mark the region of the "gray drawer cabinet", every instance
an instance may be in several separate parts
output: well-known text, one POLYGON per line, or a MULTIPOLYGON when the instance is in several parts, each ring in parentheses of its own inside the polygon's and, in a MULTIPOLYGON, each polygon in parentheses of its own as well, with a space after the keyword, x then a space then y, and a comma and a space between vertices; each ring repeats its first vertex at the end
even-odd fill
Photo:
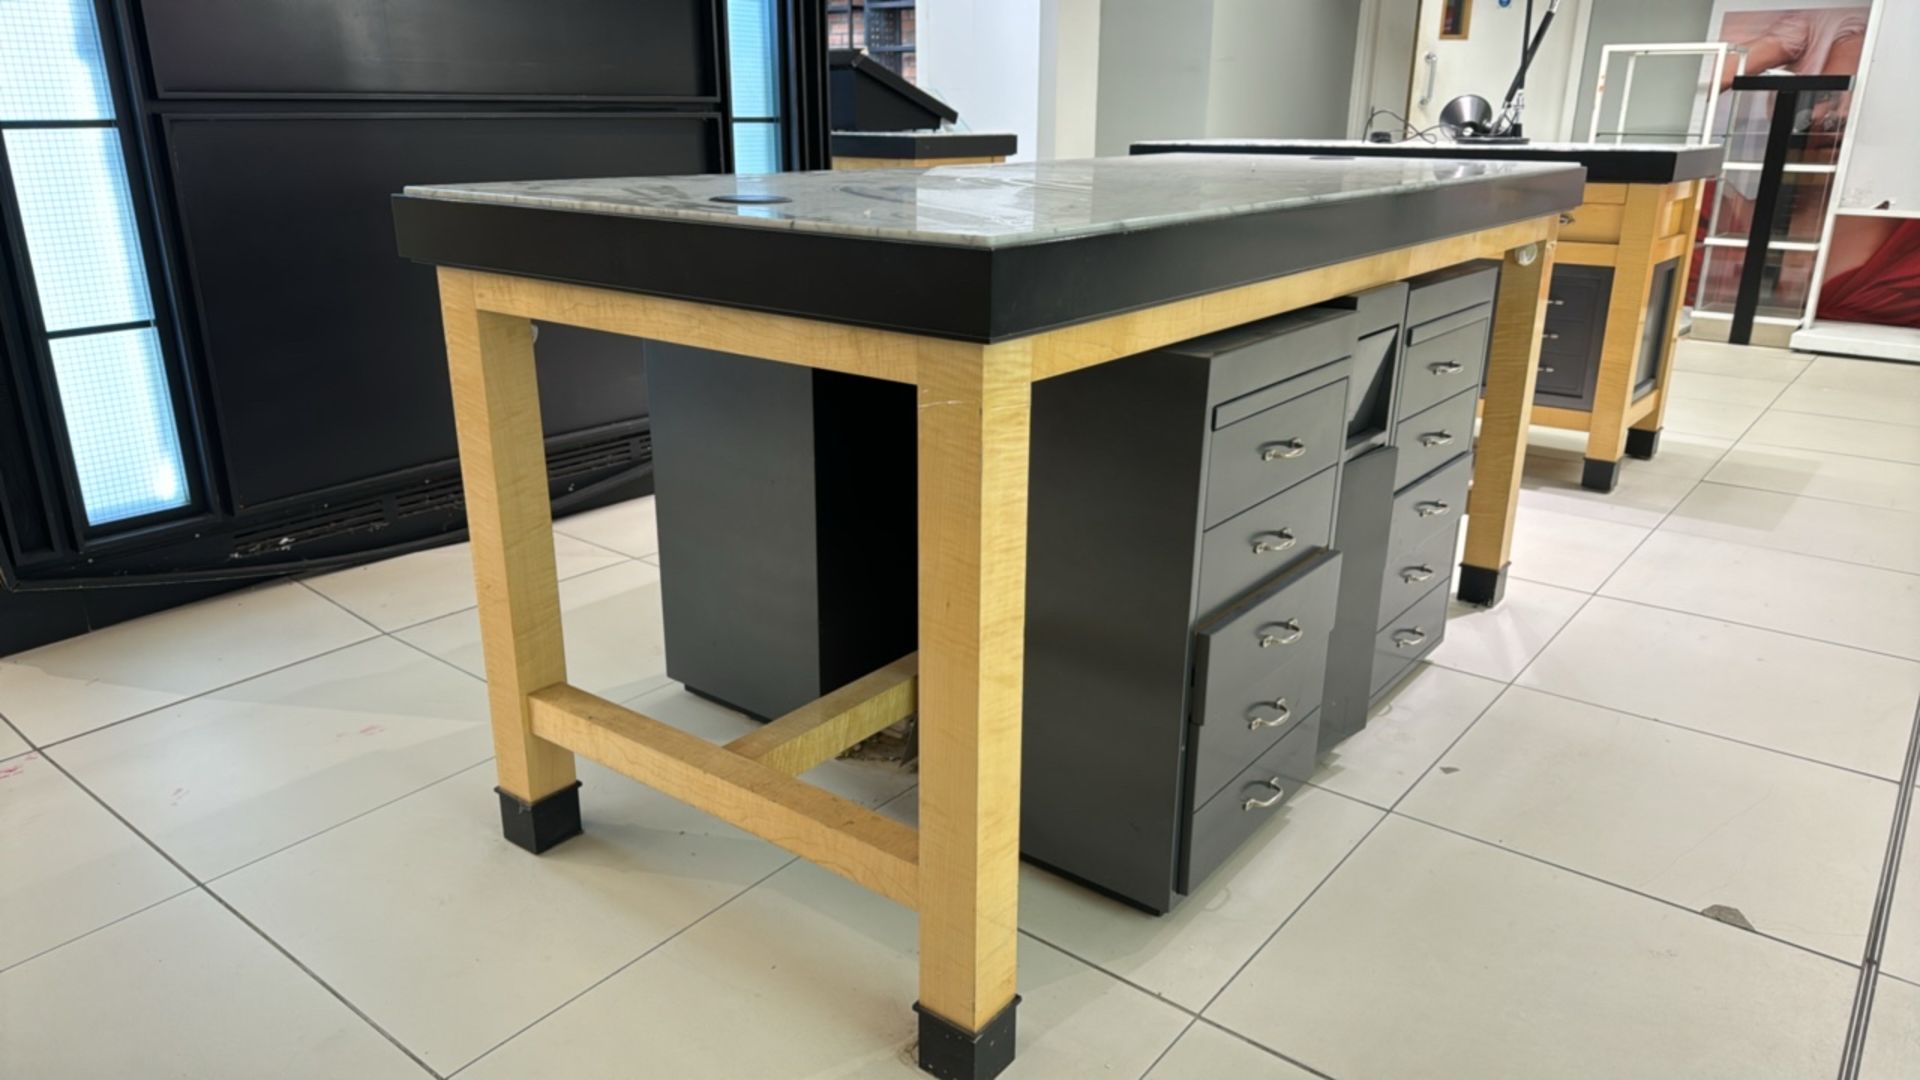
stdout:
POLYGON ((1192 803, 1208 799, 1281 736, 1320 707, 1326 657, 1334 617, 1340 557, 1322 548, 1301 559, 1300 564, 1201 624, 1197 631, 1191 714, 1192 803))
MULTIPOLYGON (((1036 383, 1031 424, 1021 844, 1025 856, 1149 911, 1168 911, 1289 800, 1313 770, 1318 753, 1363 726, 1368 708, 1443 632, 1455 537, 1467 482, 1474 393, 1484 365, 1494 272, 1449 271, 1036 383)), ((913 649, 914 411, 910 388, 859 381, 736 358, 686 357, 660 346, 653 378, 681 421, 659 452, 669 672, 699 692, 770 716, 913 649), (850 401, 890 418, 885 428, 844 423, 850 401), (884 411, 862 395, 891 395, 884 411)))
POLYGON ((1465 510, 1472 465, 1471 444, 1479 387, 1484 372, 1497 268, 1459 268, 1410 283, 1407 342, 1472 342, 1472 352, 1453 351, 1445 359, 1473 376, 1452 396, 1431 405, 1403 390, 1407 384, 1430 385, 1428 371, 1414 362, 1418 349, 1410 344, 1393 444, 1397 458, 1383 560, 1367 568, 1379 583, 1376 604, 1352 618, 1365 618, 1372 642, 1366 697, 1375 702, 1441 641, 1444 633, 1458 531, 1465 510))
POLYGON ((1340 479, 1356 321, 1350 312, 1312 309, 1035 384, 1029 478, 1028 579, 1021 844, 1025 856, 1151 911, 1165 911, 1299 786, 1292 780, 1275 790, 1264 782, 1310 770, 1317 745, 1317 709, 1342 565, 1328 545, 1340 479), (1253 811, 1208 809, 1238 791, 1244 773, 1265 789, 1253 811))

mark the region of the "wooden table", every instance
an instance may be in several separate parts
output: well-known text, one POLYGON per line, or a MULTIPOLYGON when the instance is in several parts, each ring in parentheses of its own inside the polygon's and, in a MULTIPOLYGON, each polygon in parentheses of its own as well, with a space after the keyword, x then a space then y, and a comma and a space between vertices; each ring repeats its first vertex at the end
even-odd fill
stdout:
POLYGON ((1580 169, 1530 164, 1323 163, 1169 157, 892 172, 479 185, 411 189, 394 202, 401 253, 438 269, 474 559, 504 827, 508 839, 537 853, 581 831, 574 757, 581 754, 792 851, 919 913, 919 1063, 937 1076, 993 1077, 1013 1059, 1030 387, 1034 382, 1469 260, 1504 259, 1465 570, 1498 579, 1507 561, 1558 214, 1579 202, 1580 169), (722 747, 567 684, 530 320, 540 320, 915 385, 918 393, 919 652, 722 747), (918 829, 800 781, 796 775, 917 710, 921 743, 918 829), (892 271, 851 292, 849 268, 877 259, 892 271))
MULTIPOLYGON (((1617 486, 1622 456, 1650 459, 1657 450, 1673 368, 1672 358, 1693 250, 1704 183, 1719 173, 1725 149, 1719 145, 1521 143, 1517 144, 1408 141, 1388 144, 1345 140, 1156 140, 1134 144, 1133 153, 1198 152, 1450 159, 1555 161, 1581 164, 1589 172, 1582 204, 1561 217, 1559 266, 1604 269, 1588 278, 1604 284, 1594 305, 1591 355, 1584 345, 1551 362, 1583 367, 1566 386, 1572 393, 1543 392, 1531 418, 1534 424, 1588 432, 1582 483, 1588 489, 1609 492, 1617 486)), ((1576 270, 1569 270, 1552 300, 1564 320, 1584 298, 1576 270)), ((1551 317, 1545 332, 1557 338, 1586 332, 1577 316, 1572 327, 1557 326, 1551 317)))

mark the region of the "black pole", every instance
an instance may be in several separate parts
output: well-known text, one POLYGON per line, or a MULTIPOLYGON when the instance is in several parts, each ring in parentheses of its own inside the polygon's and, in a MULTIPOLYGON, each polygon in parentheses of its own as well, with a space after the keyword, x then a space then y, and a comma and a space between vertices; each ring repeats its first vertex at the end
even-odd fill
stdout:
POLYGON ((1775 92, 1770 128, 1751 219, 1740 284, 1729 334, 1730 343, 1745 345, 1750 343, 1787 155, 1792 138, 1799 93, 1798 89, 1782 89, 1775 92))

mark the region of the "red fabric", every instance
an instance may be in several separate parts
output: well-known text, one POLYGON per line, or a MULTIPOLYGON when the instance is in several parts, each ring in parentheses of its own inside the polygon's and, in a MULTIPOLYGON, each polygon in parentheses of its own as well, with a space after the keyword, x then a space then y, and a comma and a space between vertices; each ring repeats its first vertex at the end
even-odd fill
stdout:
POLYGON ((1817 316, 1826 319, 1920 328, 1920 219, 1903 221, 1864 264, 1829 279, 1823 287, 1817 316))

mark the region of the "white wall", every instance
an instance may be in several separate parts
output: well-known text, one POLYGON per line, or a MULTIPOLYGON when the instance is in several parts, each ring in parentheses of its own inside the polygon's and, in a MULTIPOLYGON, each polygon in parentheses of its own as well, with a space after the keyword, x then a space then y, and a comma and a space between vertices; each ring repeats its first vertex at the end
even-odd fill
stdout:
POLYGON ((958 110, 964 128, 979 131, 1013 132, 1019 140, 1018 159, 1032 159, 1038 146, 1042 25, 1042 4, 1033 0, 927 0, 916 8, 916 53, 918 85, 958 110))
MULTIPOLYGON (((1601 0, 1592 7, 1571 137, 1585 140, 1589 127, 1601 49, 1606 45, 1666 42, 1705 42, 1713 0, 1601 0)), ((1638 62, 1627 124, 1629 130, 1684 130, 1689 123, 1702 66, 1698 57, 1641 58, 1638 62)), ((1608 99, 1603 103, 1602 130, 1613 130, 1619 121, 1625 59, 1618 59, 1608 75, 1608 99)))
POLYGON ((1121 155, 1138 139, 1204 136, 1340 136, 1345 130, 1359 4, 1350 0, 923 0, 917 11, 918 82, 922 87, 951 104, 971 131, 1011 131, 1019 138, 1019 159, 1121 155))
POLYGON ((1042 34, 1040 52, 1038 140, 1033 152, 1042 159, 1091 157, 1095 155, 1102 0, 1041 0, 1042 34))
POLYGON ((1097 146, 1099 154, 1124 154, 1132 141, 1201 136, 1338 137, 1345 134, 1359 4, 1353 0, 1105 0, 1101 17, 1097 146))
POLYGON ((1359 3, 1321 0, 1213 0, 1210 85, 1207 104, 1206 135, 1220 137, 1267 136, 1340 138, 1346 133, 1359 3))
POLYGON ((1206 133, 1212 42, 1212 0, 1105 0, 1101 12, 1096 149, 1101 156, 1125 155, 1131 142, 1143 139, 1191 137, 1206 133))

